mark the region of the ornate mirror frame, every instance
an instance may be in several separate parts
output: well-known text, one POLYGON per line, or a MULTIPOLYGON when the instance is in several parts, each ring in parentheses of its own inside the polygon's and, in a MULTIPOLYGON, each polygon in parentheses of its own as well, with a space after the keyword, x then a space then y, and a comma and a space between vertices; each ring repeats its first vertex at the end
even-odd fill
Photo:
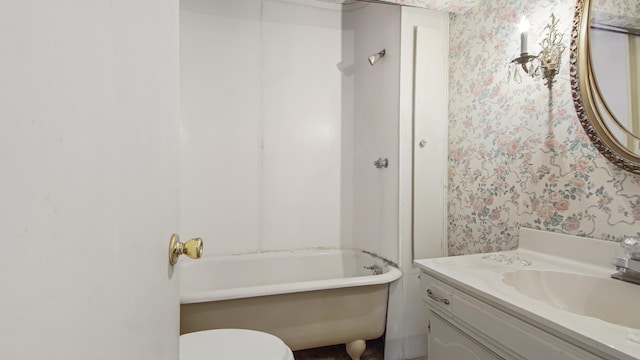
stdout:
POLYGON ((604 157, 619 167, 635 174, 640 174, 640 156, 631 152, 616 140, 614 136, 606 125, 606 118, 611 122, 617 122, 611 113, 606 110, 606 106, 602 99, 592 70, 591 63, 589 39, 590 15, 590 0, 576 0, 576 5, 571 36, 570 57, 570 67, 571 85, 575 109, 580 122, 592 142, 604 157), (603 107, 605 111, 599 110, 598 103, 603 107))

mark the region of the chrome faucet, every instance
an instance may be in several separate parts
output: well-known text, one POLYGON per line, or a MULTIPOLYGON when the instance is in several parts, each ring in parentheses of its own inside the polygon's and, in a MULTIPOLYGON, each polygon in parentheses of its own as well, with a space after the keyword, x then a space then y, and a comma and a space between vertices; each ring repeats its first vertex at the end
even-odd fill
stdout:
POLYGON ((626 252, 626 257, 615 257, 611 260, 611 264, 615 266, 618 272, 611 275, 612 278, 630 282, 640 284, 640 237, 631 237, 624 239, 621 243, 621 248, 626 252))

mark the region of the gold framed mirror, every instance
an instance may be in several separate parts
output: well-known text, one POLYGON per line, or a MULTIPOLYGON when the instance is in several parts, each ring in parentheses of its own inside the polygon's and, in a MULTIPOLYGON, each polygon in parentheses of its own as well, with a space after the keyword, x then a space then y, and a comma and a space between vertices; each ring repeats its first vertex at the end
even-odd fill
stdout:
POLYGON ((624 10, 626 5, 633 5, 634 10, 638 0, 577 0, 571 37, 571 72, 571 84, 575 108, 580 121, 590 139, 603 156, 621 168, 640 175, 640 18, 624 10))

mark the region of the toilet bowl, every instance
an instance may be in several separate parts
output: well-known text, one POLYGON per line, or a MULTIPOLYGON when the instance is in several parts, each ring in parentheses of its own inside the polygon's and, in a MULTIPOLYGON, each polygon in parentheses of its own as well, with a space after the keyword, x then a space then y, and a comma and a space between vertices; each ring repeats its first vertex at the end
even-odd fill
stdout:
POLYGON ((257 359, 266 360, 294 360, 293 354, 289 347, 279 338, 270 334, 252 330, 236 329, 217 329, 213 330, 198 331, 186 334, 180 336, 180 360, 212 360, 216 359, 235 360, 253 360, 257 359))

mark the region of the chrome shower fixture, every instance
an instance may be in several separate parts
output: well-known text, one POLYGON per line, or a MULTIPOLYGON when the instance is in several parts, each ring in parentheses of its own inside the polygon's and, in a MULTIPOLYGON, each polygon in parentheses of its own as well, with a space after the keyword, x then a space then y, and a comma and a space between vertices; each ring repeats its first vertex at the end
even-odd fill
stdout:
POLYGON ((386 158, 379 158, 373 163, 375 167, 379 169, 386 168, 388 167, 388 159, 386 158))
POLYGON ((386 51, 384 49, 379 52, 368 57, 369 64, 373 66, 375 63, 385 56, 386 51))

